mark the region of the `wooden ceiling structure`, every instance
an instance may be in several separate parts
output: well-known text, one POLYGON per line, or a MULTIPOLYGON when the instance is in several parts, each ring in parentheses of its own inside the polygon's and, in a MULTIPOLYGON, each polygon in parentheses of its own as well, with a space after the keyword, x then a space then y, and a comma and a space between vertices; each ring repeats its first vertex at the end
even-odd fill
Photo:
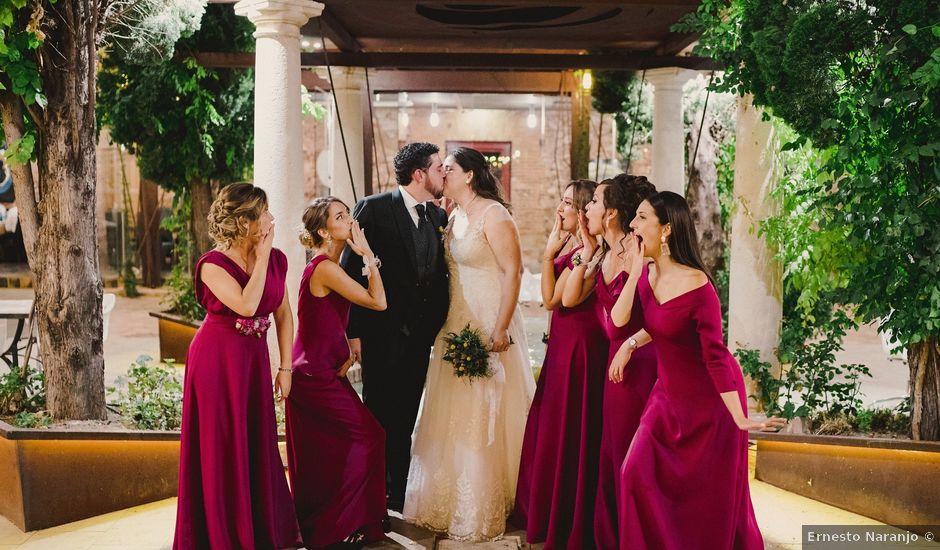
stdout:
MULTIPOLYGON (((301 53, 301 66, 306 69, 324 66, 367 67, 374 92, 419 91, 563 94, 567 85, 563 75, 574 69, 613 69, 638 70, 668 67, 707 70, 716 69, 713 60, 687 55, 688 47, 698 38, 694 35, 671 32, 670 27, 698 7, 699 0, 626 1, 471 0, 467 3, 440 1, 376 0, 319 0, 326 6, 321 16, 308 22, 301 30, 301 34, 314 40, 324 39, 326 50, 301 53)), ((201 65, 214 67, 254 67, 254 54, 206 52, 197 55, 201 65)), ((306 70, 303 79, 308 88, 329 89, 329 83, 306 70)))

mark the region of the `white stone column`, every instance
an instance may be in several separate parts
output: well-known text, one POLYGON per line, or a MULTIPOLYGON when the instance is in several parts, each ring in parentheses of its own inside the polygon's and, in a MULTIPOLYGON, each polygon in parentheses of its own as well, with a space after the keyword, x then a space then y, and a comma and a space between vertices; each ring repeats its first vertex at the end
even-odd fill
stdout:
POLYGON ((266 191, 270 210, 275 219, 274 246, 284 252, 288 258, 287 290, 292 306, 296 308, 301 274, 306 262, 305 252, 299 241, 295 227, 300 224, 304 203, 303 145, 301 107, 300 29, 310 18, 319 16, 324 8, 323 4, 309 0, 242 0, 235 4, 235 13, 249 18, 256 27, 254 151, 254 183, 266 191))
POLYGON ((333 89, 339 114, 338 119, 336 106, 331 106, 331 119, 329 139, 331 151, 330 194, 341 199, 352 209, 357 199, 362 199, 364 195, 364 151, 363 128, 364 117, 363 96, 366 92, 363 69, 348 67, 333 67, 332 71, 333 75, 333 89), (356 191, 354 199, 344 148, 343 135, 345 135, 345 143, 356 191), (342 121, 342 136, 339 126, 339 117, 342 121))
MULTIPOLYGON (((773 258, 773 253, 758 234, 758 223, 776 212, 777 205, 770 195, 777 179, 777 174, 772 147, 775 143, 772 124, 761 119, 761 110, 752 105, 752 96, 738 98, 737 111, 736 154, 734 169, 734 189, 735 205, 732 217, 730 264, 729 329, 728 340, 730 349, 747 348, 759 350, 761 359, 770 362, 777 370, 780 366, 776 356, 782 318, 782 268, 773 258)), ((755 403, 749 402, 750 409, 755 403)))
POLYGON ((683 85, 698 73, 692 70, 671 67, 648 70, 645 77, 654 87, 652 133, 652 158, 651 181, 659 191, 672 191, 684 196, 686 176, 685 167, 685 151, 682 98, 683 94, 683 85))

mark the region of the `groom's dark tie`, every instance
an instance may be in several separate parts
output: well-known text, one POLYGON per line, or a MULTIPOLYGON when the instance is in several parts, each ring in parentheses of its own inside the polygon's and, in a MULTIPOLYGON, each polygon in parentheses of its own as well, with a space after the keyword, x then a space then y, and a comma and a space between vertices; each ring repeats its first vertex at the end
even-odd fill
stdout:
POLYGON ((423 225, 427 222, 426 213, 426 207, 424 203, 418 203, 415 207, 419 219, 418 228, 421 229, 423 225))
POLYGON ((424 283, 429 275, 433 273, 437 258, 437 250, 435 238, 435 230, 433 226, 430 222, 427 215, 427 208, 424 203, 420 203, 414 206, 419 218, 417 229, 416 227, 413 233, 415 245, 416 264, 419 283, 424 283))

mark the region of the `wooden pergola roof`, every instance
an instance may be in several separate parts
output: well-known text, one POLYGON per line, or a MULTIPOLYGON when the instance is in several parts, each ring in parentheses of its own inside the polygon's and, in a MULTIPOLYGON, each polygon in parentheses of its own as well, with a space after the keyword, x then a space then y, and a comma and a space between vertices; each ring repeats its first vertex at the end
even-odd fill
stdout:
MULTIPOLYGON (((308 22, 300 31, 305 36, 326 39, 327 51, 301 53, 301 66, 308 68, 326 65, 364 67, 372 69, 374 91, 489 91, 539 93, 559 92, 559 72, 574 69, 621 69, 636 70, 671 67, 707 70, 716 68, 712 60, 683 53, 698 37, 669 30, 672 25, 697 8, 700 0, 628 1, 475 0, 471 3, 395 0, 319 0, 326 6, 321 16, 308 22), (441 71, 451 71, 446 84, 433 76, 441 71), (452 86, 453 90, 442 90, 441 85, 452 86)), ((205 66, 254 66, 253 54, 200 53, 199 60, 205 66)), ((328 83, 306 76, 305 82, 328 90, 328 83)))

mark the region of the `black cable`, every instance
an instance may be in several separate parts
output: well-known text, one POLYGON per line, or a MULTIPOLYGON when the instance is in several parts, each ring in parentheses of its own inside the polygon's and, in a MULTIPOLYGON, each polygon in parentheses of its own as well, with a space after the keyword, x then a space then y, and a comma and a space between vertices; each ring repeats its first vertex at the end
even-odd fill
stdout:
POLYGON ((324 56, 324 61, 327 69, 331 90, 333 96, 334 108, 344 152, 345 159, 349 176, 354 202, 358 202, 358 198, 356 190, 344 132, 335 88, 330 64, 329 64, 325 40, 323 36, 322 17, 317 17, 321 43, 324 56))
POLYGON ((687 187, 691 184, 691 180, 697 154, 704 124, 710 92, 710 88, 714 74, 713 70, 710 75, 708 84, 706 90, 706 96, 703 108, 700 124, 692 157, 689 164, 687 187))
POLYGON ((626 173, 630 172, 632 161, 632 154, 638 117, 638 113, 642 91, 643 84, 645 83, 645 79, 646 69, 644 69, 641 74, 641 80, 638 86, 638 91, 634 113, 631 135, 627 159, 627 166, 626 173))

